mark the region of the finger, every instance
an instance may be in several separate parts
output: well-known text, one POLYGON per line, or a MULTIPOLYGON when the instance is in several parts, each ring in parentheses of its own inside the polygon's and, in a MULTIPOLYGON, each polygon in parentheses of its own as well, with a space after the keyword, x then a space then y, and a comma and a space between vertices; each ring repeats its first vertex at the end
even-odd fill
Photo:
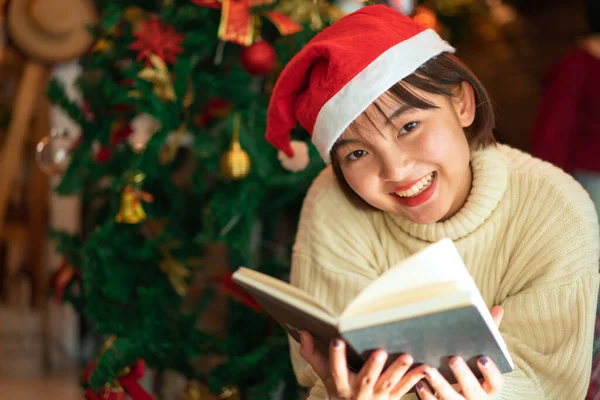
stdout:
POLYGON ((425 370, 425 375, 427 380, 433 389, 445 400, 459 400, 463 398, 443 376, 439 372, 436 368, 430 367, 425 370))
POLYGON ((316 349, 312 335, 305 331, 301 331, 300 334, 301 343, 300 344, 300 355, 305 359, 324 382, 326 382, 329 376, 328 359, 316 349))
POLYGON ((359 400, 372 398, 373 390, 375 383, 377 382, 382 371, 388 356, 386 352, 382 350, 374 351, 362 368, 357 376, 355 387, 356 399, 359 400))
POLYGON ((450 359, 449 365, 457 380, 462 390, 465 398, 475 398, 483 394, 483 389, 477 378, 475 376, 466 363, 461 357, 454 357, 450 359))
POLYGON ((504 308, 501 306, 493 306, 490 310, 490 312, 497 327, 499 327, 504 313, 504 308))
POLYGON ((424 372, 427 367, 426 365, 421 365, 406 373, 400 380, 390 393, 390 398, 399 399, 409 392, 409 390, 425 377, 424 372))
POLYGON ((483 390, 488 394, 492 395, 497 394, 500 390, 503 384, 504 378, 500 371, 495 364, 490 358, 484 356, 478 359, 478 367, 482 374, 484 379, 482 386, 483 390))
POLYGON ((411 365, 413 364, 413 359, 411 355, 407 354, 403 354, 396 359, 386 370, 380 377, 374 388, 374 393, 382 393, 387 392, 393 389, 406 373, 411 365))
POLYGON ((330 356, 329 360, 330 364, 330 372, 333 383, 338 396, 342 398, 350 398, 352 395, 352 391, 350 383, 346 355, 346 345, 344 341, 339 339, 335 339, 331 341, 330 350, 330 356))
POLYGON ((433 393, 429 388, 426 383, 425 383, 421 381, 417 382, 415 388, 416 386, 417 393, 420 399, 421 400, 436 400, 436 398, 433 393))

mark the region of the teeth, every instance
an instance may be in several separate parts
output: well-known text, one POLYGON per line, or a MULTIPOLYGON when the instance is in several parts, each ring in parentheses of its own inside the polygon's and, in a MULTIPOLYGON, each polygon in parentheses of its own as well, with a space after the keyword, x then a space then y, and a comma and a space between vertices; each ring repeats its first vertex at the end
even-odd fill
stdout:
POLYGON ((430 186, 432 182, 434 177, 434 172, 424 177, 410 188, 404 191, 396 192, 394 193, 401 197, 413 197, 424 190, 430 186))

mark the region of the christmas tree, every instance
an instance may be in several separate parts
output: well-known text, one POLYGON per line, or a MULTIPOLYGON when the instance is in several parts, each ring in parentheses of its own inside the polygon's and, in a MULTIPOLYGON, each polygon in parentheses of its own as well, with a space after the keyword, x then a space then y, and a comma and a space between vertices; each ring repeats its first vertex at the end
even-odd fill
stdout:
POLYGON ((55 274, 52 286, 56 301, 69 301, 91 321, 100 333, 110 337, 82 379, 87 398, 151 398, 138 382, 145 365, 156 371, 176 370, 189 381, 185 395, 190 399, 208 389, 221 398, 263 399, 278 388, 285 387, 284 398, 298 397, 288 354, 286 335, 229 277, 240 264, 286 279, 288 257, 298 212, 304 192, 323 165, 312 149, 308 167, 297 173, 283 168, 274 149, 263 139, 270 92, 282 67, 314 34, 341 15, 341 11, 325 1, 219 0, 191 0, 137 1, 106 0, 96 2, 100 22, 92 29, 96 44, 80 62, 83 72, 78 85, 84 100, 81 104, 71 101, 59 81, 50 82, 48 97, 82 127, 82 136, 70 150, 70 163, 57 189, 60 194, 81 194, 85 207, 83 234, 74 236, 59 231, 51 234, 66 261, 55 274))

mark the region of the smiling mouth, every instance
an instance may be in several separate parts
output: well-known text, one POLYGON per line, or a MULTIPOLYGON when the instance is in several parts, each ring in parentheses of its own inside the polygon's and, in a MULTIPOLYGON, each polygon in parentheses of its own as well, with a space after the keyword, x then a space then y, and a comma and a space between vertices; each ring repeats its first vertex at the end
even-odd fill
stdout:
POLYGON ((393 194, 401 198, 409 198, 417 196, 428 188, 434 181, 436 176, 436 172, 433 172, 428 175, 424 177, 413 185, 412 187, 408 189, 403 191, 393 192, 393 194))

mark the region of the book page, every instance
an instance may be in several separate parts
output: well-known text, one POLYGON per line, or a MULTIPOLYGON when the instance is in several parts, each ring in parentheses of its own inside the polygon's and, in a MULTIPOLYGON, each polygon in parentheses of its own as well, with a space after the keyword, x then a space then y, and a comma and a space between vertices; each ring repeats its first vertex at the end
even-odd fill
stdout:
MULTIPOLYGON (((358 314, 354 310, 377 310, 372 307, 372 303, 386 304, 385 298, 401 296, 403 292, 409 291, 437 284, 454 282, 458 290, 473 290, 478 291, 456 248, 450 239, 442 239, 442 240, 426 247, 420 251, 410 256, 384 273, 377 279, 370 284, 353 300, 342 314, 342 316, 358 314)), ((426 291, 424 295, 435 296, 435 292, 426 291)))

